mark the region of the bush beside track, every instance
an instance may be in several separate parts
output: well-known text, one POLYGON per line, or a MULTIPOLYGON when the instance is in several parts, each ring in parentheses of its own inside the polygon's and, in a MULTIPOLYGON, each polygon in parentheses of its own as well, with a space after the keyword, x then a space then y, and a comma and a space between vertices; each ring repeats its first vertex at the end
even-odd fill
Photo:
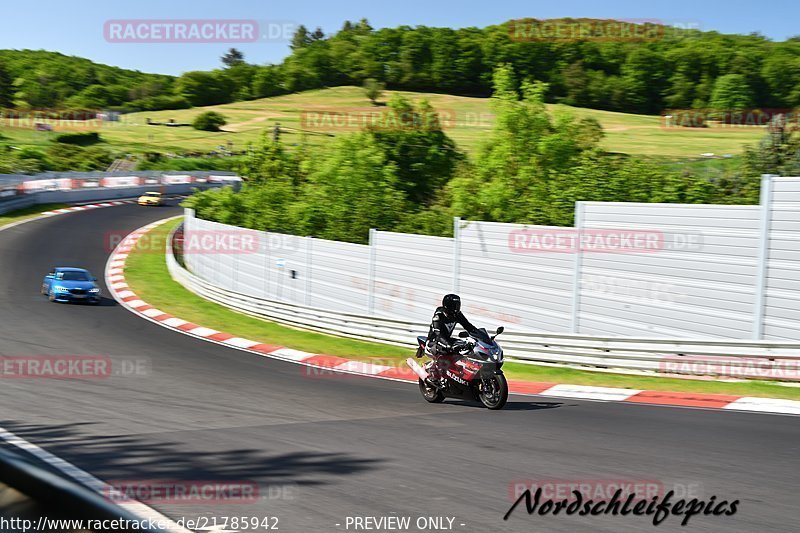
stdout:
MULTIPOLYGON (((242 314, 215 303, 208 301, 189 291, 170 277, 164 255, 166 240, 171 230, 182 221, 175 219, 158 226, 128 254, 125 270, 126 282, 136 294, 153 306, 183 319, 249 339, 315 353, 345 357, 368 362, 399 366, 412 352, 408 349, 377 343, 359 341, 295 329, 242 314)), ((505 368, 510 379, 527 381, 667 391, 738 395, 799 400, 800 388, 785 387, 769 382, 722 382, 615 374, 507 362, 505 368)))

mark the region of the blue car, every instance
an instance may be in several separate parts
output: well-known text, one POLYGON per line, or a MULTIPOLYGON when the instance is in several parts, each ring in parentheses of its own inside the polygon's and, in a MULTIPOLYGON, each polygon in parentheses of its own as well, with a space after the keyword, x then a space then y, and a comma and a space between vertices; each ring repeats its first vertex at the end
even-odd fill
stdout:
POLYGON ((44 277, 41 290, 42 294, 46 294, 51 302, 61 301, 72 302, 85 302, 93 304, 97 304, 101 302, 100 289, 95 282, 96 278, 86 269, 67 267, 55 267, 44 277))

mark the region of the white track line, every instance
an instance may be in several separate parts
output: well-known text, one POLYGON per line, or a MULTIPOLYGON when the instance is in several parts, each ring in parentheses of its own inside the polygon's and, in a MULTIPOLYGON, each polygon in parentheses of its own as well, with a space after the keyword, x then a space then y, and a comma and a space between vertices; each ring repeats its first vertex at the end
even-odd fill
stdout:
MULTIPOLYGON (((59 471, 71 479, 104 497, 116 495, 124 496, 111 486, 78 467, 9 431, 4 428, 0 427, 0 438, 7 443, 24 451, 59 471)), ((155 523, 164 525, 163 531, 186 533, 190 531, 179 525, 171 519, 152 508, 138 501, 127 499, 127 501, 113 503, 143 520, 147 520, 155 523)))

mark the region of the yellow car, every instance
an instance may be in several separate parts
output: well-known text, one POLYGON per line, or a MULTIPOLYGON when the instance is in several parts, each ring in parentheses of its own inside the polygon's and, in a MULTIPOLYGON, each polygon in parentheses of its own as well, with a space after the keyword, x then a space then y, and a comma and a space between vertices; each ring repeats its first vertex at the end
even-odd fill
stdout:
POLYGON ((162 197, 161 193, 157 192, 147 192, 138 198, 138 204, 144 206, 158 206, 162 204, 162 197))

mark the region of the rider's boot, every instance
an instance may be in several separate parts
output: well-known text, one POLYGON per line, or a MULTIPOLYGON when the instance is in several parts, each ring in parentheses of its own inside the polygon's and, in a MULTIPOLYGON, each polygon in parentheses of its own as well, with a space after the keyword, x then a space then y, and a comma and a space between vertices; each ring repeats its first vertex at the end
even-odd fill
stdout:
POLYGON ((438 361, 435 357, 427 370, 429 374, 427 381, 433 386, 438 389, 444 388, 444 377, 439 367, 438 361))

